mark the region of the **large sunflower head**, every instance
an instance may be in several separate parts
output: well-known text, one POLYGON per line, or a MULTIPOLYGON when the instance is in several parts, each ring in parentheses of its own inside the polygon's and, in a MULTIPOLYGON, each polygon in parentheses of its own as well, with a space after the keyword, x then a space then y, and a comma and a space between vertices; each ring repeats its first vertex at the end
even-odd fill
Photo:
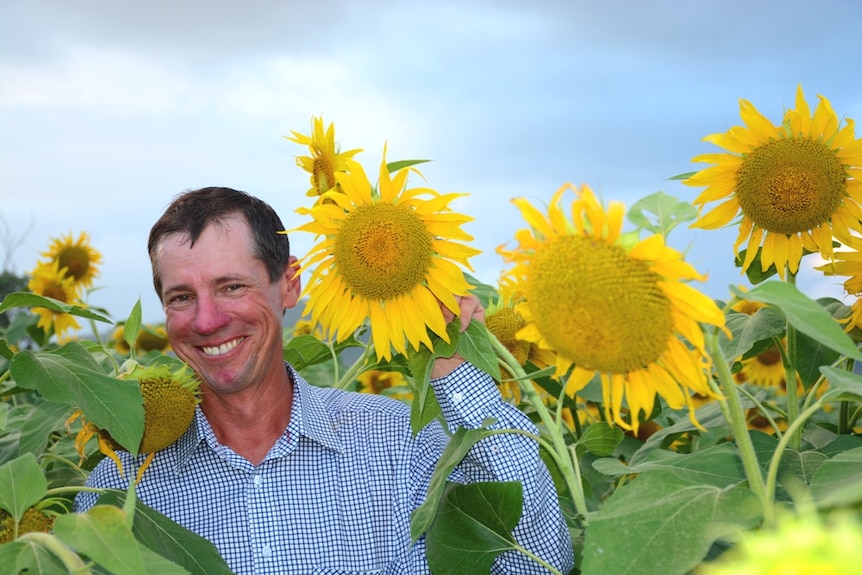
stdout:
POLYGON ((636 431, 642 414, 651 414, 657 393, 673 408, 687 406, 694 419, 690 394, 714 395, 707 383, 710 365, 699 322, 724 327, 724 315, 714 302, 685 282, 705 279, 684 261, 680 253, 665 245, 662 235, 654 235, 636 243, 620 241, 625 207, 614 201, 606 211, 586 185, 580 190, 568 184, 555 193, 546 216, 525 199, 513 200, 530 227, 516 232, 517 247, 509 251, 502 246, 497 250, 506 260, 514 263, 511 274, 524 280, 525 300, 516 307, 527 323, 516 336, 556 352, 557 376, 563 375, 574 365, 567 382, 567 392, 576 393, 598 373, 602 383, 606 416, 625 428, 636 431), (576 194, 569 219, 559 205, 564 193, 571 188, 576 194), (624 398, 629 408, 630 423, 621 418, 624 398))
POLYGON ((339 151, 335 139, 334 124, 330 123, 325 131, 322 117, 313 117, 312 122, 312 129, 310 137, 291 130, 292 136, 284 136, 289 140, 309 147, 311 156, 297 156, 297 165, 310 174, 311 187, 307 192, 307 196, 320 196, 337 185, 336 173, 348 171, 349 161, 362 149, 355 149, 343 152, 339 151))
POLYGON ((303 294, 308 296, 304 312, 324 329, 329 339, 341 341, 353 333, 366 319, 370 319, 372 339, 378 359, 391 359, 391 348, 405 354, 405 338, 415 350, 420 343, 433 347, 427 328, 448 342, 441 303, 454 313, 460 313, 456 297, 467 294, 470 287, 459 265, 472 269, 467 259, 480 252, 459 242, 473 240, 459 227, 473 218, 453 212, 448 204, 463 194, 442 194, 427 188, 406 188, 408 169, 389 174, 384 149, 376 191, 360 165, 352 161, 349 171, 336 173, 340 191, 331 190, 324 195, 311 209, 299 208, 298 213, 311 216, 312 221, 295 229, 313 233, 322 238, 301 261, 301 271, 315 266, 303 294))
POLYGON ((94 278, 98 276, 98 266, 101 262, 101 254, 90 245, 90 237, 82 231, 76 241, 71 233, 58 239, 53 239, 47 251, 40 255, 47 258, 49 262, 57 262, 59 269, 64 272, 66 276, 71 278, 75 286, 90 287, 94 278))
POLYGON ((702 212, 705 204, 717 201, 723 202, 693 222, 692 227, 714 229, 725 225, 741 214, 741 221, 734 251, 738 256, 740 245, 747 241, 743 272, 749 268, 761 247, 761 269, 766 272, 773 264, 783 279, 785 268, 796 275, 804 248, 831 260, 833 236, 844 243, 848 243, 854 230, 860 230, 862 190, 862 141, 855 138, 853 120, 847 119, 843 128, 828 99, 822 96, 812 116, 800 86, 796 98, 796 107, 785 112, 783 124, 775 126, 747 101, 740 100, 741 117, 746 126, 735 126, 725 133, 710 135, 703 139, 725 149, 726 153, 714 153, 697 156, 692 161, 713 164, 684 181, 690 186, 708 186, 693 202, 702 212))
MULTIPOLYGON (((59 301, 63 303, 82 305, 74 279, 66 274, 56 259, 48 263, 40 262, 31 273, 28 288, 32 293, 59 301)), ((73 315, 56 311, 43 307, 36 307, 31 310, 39 316, 37 327, 42 328, 48 334, 53 324, 54 332, 60 340, 64 339, 67 332, 71 330, 77 330, 81 328, 73 315)))

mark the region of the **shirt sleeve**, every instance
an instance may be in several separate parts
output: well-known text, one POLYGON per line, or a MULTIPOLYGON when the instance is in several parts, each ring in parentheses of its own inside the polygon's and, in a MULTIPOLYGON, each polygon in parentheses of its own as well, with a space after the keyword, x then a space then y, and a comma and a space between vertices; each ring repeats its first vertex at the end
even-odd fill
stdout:
MULTIPOLYGON (((536 440, 518 433, 492 435, 475 444, 450 479, 468 483, 484 481, 518 481, 522 483, 524 502, 522 516, 513 533, 518 543, 567 574, 573 567, 573 553, 571 536, 560 508, 556 490, 548 470, 541 458, 536 440)), ((496 420, 488 429, 514 429, 538 435, 537 428, 524 413, 503 400, 495 382, 490 376, 469 363, 464 363, 447 376, 430 380, 448 428, 453 432, 459 427, 478 429, 488 417, 496 420)), ((491 572, 497 574, 517 574, 548 573, 546 569, 522 553, 510 551, 498 557, 491 572)))

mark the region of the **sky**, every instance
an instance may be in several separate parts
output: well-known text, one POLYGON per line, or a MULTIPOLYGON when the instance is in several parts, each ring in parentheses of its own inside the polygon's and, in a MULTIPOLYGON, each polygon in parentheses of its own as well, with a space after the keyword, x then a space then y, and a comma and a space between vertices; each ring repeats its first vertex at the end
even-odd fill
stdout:
MULTIPOLYGON (((421 169, 426 181, 410 180, 443 192, 467 193, 452 206, 475 219, 464 227, 483 254, 472 259, 475 277, 492 285, 506 265, 494 249, 502 244, 514 245, 514 231, 526 225, 510 199, 522 196, 543 207, 562 184, 588 185, 605 199, 632 203, 659 190, 690 202, 701 191, 668 178, 703 166, 690 161, 696 155, 719 150, 702 138, 740 124, 739 98, 747 99, 775 123, 794 102, 797 86, 802 85, 810 104, 821 93, 842 118, 862 119, 862 82, 859 77, 858 32, 862 27, 862 4, 856 0, 711 1, 381 0, 252 1, 216 0, 13 0, 0 4, 0 268, 22 274, 32 269, 53 238, 86 232, 104 260, 89 304, 106 309, 114 320, 123 320, 140 298, 145 322, 162 322, 163 312, 153 290, 146 244, 149 229, 176 193, 210 185, 243 189, 271 203, 289 229, 305 222, 294 210, 307 205, 308 176, 294 161, 308 149, 282 138, 293 130, 309 134, 313 115, 333 123, 342 149, 363 148, 357 158, 369 174, 376 174, 385 144, 388 159, 430 159, 421 169)), ((682 227, 670 234, 669 243, 710 279, 694 285, 712 297, 727 299, 730 285, 746 284, 733 262, 734 229, 707 231, 682 227)), ((824 278, 805 258, 797 285, 811 297, 843 297, 839 278, 824 278)), ((312 234, 297 232, 291 236, 292 250, 300 257, 315 243, 312 234)))

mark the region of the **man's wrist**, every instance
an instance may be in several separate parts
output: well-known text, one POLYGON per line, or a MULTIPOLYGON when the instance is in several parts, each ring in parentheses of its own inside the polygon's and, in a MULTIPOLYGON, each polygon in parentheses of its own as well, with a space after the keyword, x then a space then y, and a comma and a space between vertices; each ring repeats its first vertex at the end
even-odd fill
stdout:
POLYGON ((449 358, 437 358, 434 362, 431 373, 431 379, 443 378, 452 373, 456 368, 465 363, 465 359, 458 354, 456 354, 449 358))

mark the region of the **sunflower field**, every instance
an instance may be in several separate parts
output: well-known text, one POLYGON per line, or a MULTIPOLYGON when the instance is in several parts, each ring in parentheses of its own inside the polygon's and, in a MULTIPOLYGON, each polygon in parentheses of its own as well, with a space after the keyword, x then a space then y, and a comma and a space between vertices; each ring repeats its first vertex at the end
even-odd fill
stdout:
MULTIPOLYGON (((361 149, 339 150, 332 125, 313 117, 310 135, 294 131, 287 139, 309 150, 296 164, 309 174, 308 206, 296 210, 307 221, 286 234, 313 233, 316 244, 298 263, 305 278, 303 319, 285 328, 284 357, 313 384, 386 395, 409 404, 416 432, 441 414, 428 382, 432 361, 456 351, 496 379, 503 397, 529 415, 540 432, 534 437, 554 479, 575 549, 575 575, 847 574, 862 566, 862 303, 862 144, 850 119, 840 119, 824 96, 811 109, 800 86, 793 106, 776 126, 746 100, 740 100, 741 125, 704 138, 719 149, 692 159, 706 167, 676 177, 694 192, 685 200, 657 192, 631 205, 601 201, 589 187, 564 184, 542 208, 520 197, 512 200, 524 223, 498 251, 506 265, 498 278, 475 278, 469 259, 478 254, 462 226, 473 219, 451 208, 458 195, 410 185, 420 160, 384 161, 371 179, 357 158, 361 149), (748 285, 728 286, 726 299, 713 300, 698 289, 705 279, 667 239, 678 226, 739 229, 736 242, 715 255, 734 259, 748 285), (815 254, 826 263, 807 271, 842 277, 850 305, 833 298, 811 299, 795 286, 802 259, 815 254), (457 313, 459 296, 476 294, 485 308, 485 324, 474 322, 464 331, 442 319, 441 305, 457 313)), ((100 504, 85 513, 73 513, 72 502, 95 463, 121 449, 154 457, 184 431, 197 400, 196 382, 169 348, 163 326, 142 324, 140 304, 120 321, 87 302, 102 258, 84 232, 55 239, 21 285, 0 295, 0 573, 229 574, 213 545, 136 501, 135 486, 147 469, 127 470, 128 491, 101 493, 100 504), (89 325, 92 336, 80 337, 81 323, 89 325)), ((412 515, 412 536, 426 536, 429 564, 436 575, 488 573, 493 559, 502 552, 527 553, 509 533, 522 513, 519 483, 455 485, 445 479, 468 450, 492 432, 460 429, 451 438, 423 505, 412 515)), ((550 574, 560 572, 533 556, 550 574)))

